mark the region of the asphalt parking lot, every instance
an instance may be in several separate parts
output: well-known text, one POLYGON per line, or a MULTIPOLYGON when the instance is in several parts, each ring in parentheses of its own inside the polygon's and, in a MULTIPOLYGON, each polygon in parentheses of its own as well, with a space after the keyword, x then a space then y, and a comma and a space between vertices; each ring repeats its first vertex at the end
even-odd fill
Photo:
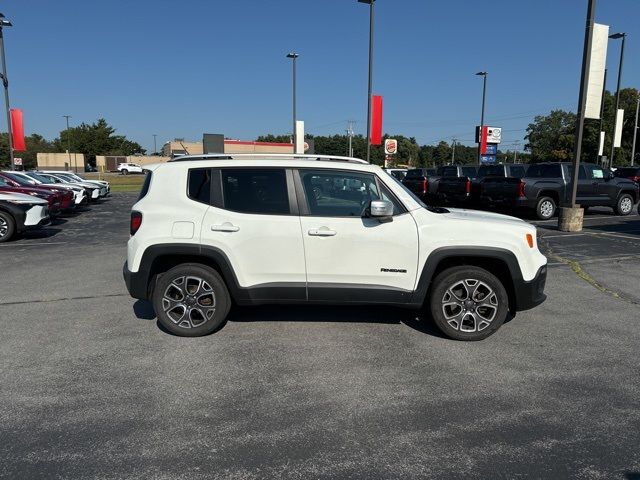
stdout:
POLYGON ((392 308, 266 307, 236 309, 224 329, 208 337, 189 339, 171 336, 158 327, 149 304, 129 298, 121 276, 128 235, 128 212, 136 194, 116 193, 99 205, 1 247, 0 335, 0 476, 8 478, 328 478, 640 478, 640 217, 617 218, 603 209, 588 214, 582 234, 558 233, 554 221, 538 222, 542 249, 549 255, 548 300, 538 308, 518 314, 489 339, 476 343, 459 343, 440 337, 428 321, 411 312, 392 308))

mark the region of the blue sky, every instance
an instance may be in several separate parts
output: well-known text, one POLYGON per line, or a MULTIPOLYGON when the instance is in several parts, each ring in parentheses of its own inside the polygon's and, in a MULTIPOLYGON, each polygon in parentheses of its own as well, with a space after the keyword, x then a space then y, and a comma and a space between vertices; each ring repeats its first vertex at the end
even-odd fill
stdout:
MULTIPOLYGON (((26 131, 54 139, 64 127, 63 114, 72 115, 72 125, 104 117, 121 132, 151 150, 155 132, 159 143, 177 137, 199 140, 203 132, 222 133, 231 138, 251 140, 261 134, 289 132, 291 120, 291 63, 284 55, 291 50, 298 51, 298 117, 306 122, 306 131, 316 134, 344 133, 349 118, 355 120, 356 133, 364 133, 366 118, 368 7, 353 0, 117 0, 101 1, 59 0, 18 0, 3 2, 2 11, 15 25, 4 31, 12 107, 24 109, 26 131)), ((586 10, 586 0, 377 0, 374 70, 374 93, 384 95, 384 132, 415 136, 421 144, 455 137, 470 145, 480 113, 481 80, 474 72, 488 70, 487 123, 503 127, 505 142, 523 141, 524 130, 534 115, 547 113, 552 108, 576 109, 586 10)), ((623 86, 640 86, 640 0, 600 0, 596 21, 628 33, 623 86)), ((620 41, 609 43, 609 89, 614 89, 620 41)))

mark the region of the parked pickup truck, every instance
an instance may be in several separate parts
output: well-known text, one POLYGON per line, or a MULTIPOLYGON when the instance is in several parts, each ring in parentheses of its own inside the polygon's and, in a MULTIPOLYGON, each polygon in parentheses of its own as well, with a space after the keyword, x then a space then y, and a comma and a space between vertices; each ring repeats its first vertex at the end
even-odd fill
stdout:
POLYGON ((461 176, 456 175, 460 172, 453 172, 454 176, 446 176, 441 179, 439 191, 441 199, 441 203, 454 203, 466 205, 476 205, 480 203, 480 195, 482 185, 487 178, 498 177, 504 178, 511 177, 519 179, 525 176, 526 166, 522 164, 497 164, 495 165, 483 165, 479 167, 462 167, 463 171, 461 176), (464 170, 468 172, 464 176, 464 170))
POLYGON ((437 181, 440 177, 438 171, 434 168, 417 168, 408 170, 405 177, 402 179, 401 183, 419 198, 426 202, 432 200, 437 189, 437 181))
MULTIPOLYGON (((499 205, 515 208, 533 209, 539 219, 550 219, 555 214, 557 206, 570 200, 571 163, 550 162, 530 165, 523 179, 511 178, 487 177, 482 185, 481 202, 490 205, 499 205)), ((638 185, 632 181, 624 178, 617 178, 597 165, 586 163, 580 166, 577 189, 577 203, 584 207, 597 206, 611 207, 619 215, 627 215, 631 213, 640 196, 638 185)))
POLYGON ((442 176, 438 182, 437 199, 438 204, 445 204, 464 205, 470 202, 472 195, 472 184, 477 175, 478 166, 459 166, 454 165, 442 167, 442 176))

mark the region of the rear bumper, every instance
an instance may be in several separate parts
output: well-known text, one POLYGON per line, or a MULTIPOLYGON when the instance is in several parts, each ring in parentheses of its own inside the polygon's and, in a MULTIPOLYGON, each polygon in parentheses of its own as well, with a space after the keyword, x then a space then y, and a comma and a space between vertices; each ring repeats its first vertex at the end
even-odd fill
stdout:
POLYGON ((148 278, 149 276, 147 271, 141 269, 137 272, 131 272, 128 268, 127 262, 125 262, 123 268, 123 275, 126 286, 129 293, 133 298, 148 300, 148 278))
POLYGON ((547 297, 544 292, 547 274, 547 266, 545 265, 538 270, 534 279, 528 282, 521 280, 518 281, 514 279, 515 309, 517 311, 521 311, 530 309, 544 302, 547 297))

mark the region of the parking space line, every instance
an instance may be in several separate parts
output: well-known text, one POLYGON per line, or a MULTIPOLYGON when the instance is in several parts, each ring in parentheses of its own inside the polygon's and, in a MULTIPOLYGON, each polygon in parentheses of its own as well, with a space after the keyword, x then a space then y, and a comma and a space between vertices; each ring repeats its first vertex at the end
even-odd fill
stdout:
POLYGON ((18 247, 33 246, 50 245, 54 245, 65 244, 69 242, 39 242, 37 243, 20 243, 6 244, 0 245, 0 247, 4 248, 5 247, 18 247))
POLYGON ((613 232, 612 233, 606 232, 599 232, 597 233, 593 233, 593 235, 601 235, 612 236, 618 238, 622 238, 635 240, 640 241, 640 236, 628 236, 613 232))
POLYGON ((541 238, 546 239, 554 238, 567 237, 572 237, 579 236, 588 235, 588 233, 568 233, 568 234, 548 235, 541 235, 541 238))

